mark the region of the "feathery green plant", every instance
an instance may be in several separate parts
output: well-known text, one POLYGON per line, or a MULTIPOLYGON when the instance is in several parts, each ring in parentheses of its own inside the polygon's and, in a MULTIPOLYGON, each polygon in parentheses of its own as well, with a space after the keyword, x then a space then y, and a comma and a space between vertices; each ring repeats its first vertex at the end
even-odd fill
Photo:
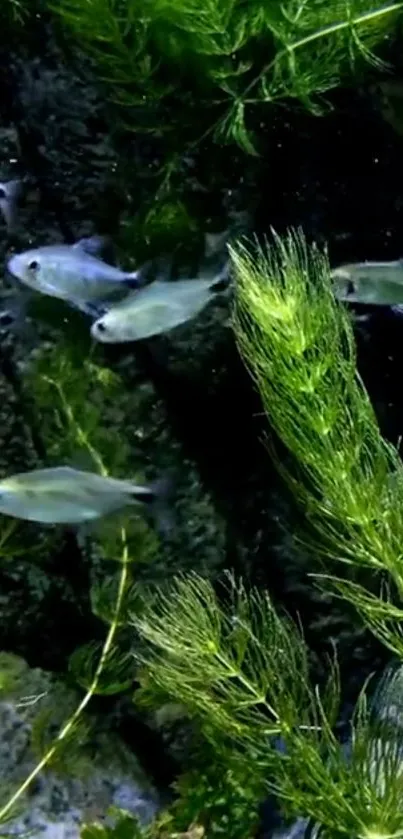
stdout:
POLYGON ((308 246, 301 232, 291 230, 283 240, 275 234, 273 244, 264 246, 239 244, 231 252, 236 281, 234 328, 240 351, 260 391, 264 407, 275 430, 295 458, 296 468, 293 472, 278 463, 279 468, 304 506, 307 515, 319 537, 319 543, 327 556, 355 567, 367 567, 381 574, 388 573, 389 585, 388 595, 372 595, 356 583, 326 578, 326 583, 353 603, 378 637, 402 656, 403 648, 398 621, 403 593, 403 468, 397 449, 382 438, 371 403, 356 369, 355 348, 351 322, 346 310, 334 300, 328 259, 314 246, 308 246))
MULTIPOLYGON (((319 824, 330 835, 355 837, 400 836, 403 812, 401 774, 403 770, 401 736, 395 738, 396 728, 389 724, 387 711, 377 716, 369 709, 364 689, 359 699, 351 726, 351 743, 348 754, 334 734, 340 699, 337 668, 332 665, 328 684, 322 691, 310 684, 306 649, 301 635, 289 620, 278 616, 266 593, 253 589, 249 592, 229 574, 224 605, 219 600, 209 582, 195 575, 179 577, 167 593, 160 592, 133 622, 145 646, 143 651, 134 654, 142 666, 140 702, 152 705, 164 699, 182 703, 192 718, 199 721, 202 731, 215 750, 229 750, 277 796, 289 817, 304 816, 319 824)), ((387 679, 381 691, 388 701, 389 683, 387 679)))
MULTIPOLYGON (((43 439, 47 445, 50 459, 56 462, 77 455, 86 456, 94 469, 103 475, 109 475, 111 468, 122 468, 122 461, 128 450, 119 434, 118 441, 110 429, 105 430, 102 420, 108 412, 108 399, 112 404, 116 390, 116 381, 113 376, 68 346, 62 348, 57 346, 38 358, 25 383, 34 399, 34 403, 41 416, 43 439)), ((50 765, 55 765, 62 752, 81 739, 85 725, 83 714, 94 695, 116 693, 127 688, 133 682, 132 662, 118 644, 120 627, 128 604, 128 595, 137 593, 129 570, 136 557, 130 551, 130 531, 124 522, 114 529, 113 538, 110 530, 103 542, 106 558, 116 558, 120 564, 119 574, 102 583, 100 592, 96 585, 91 593, 99 614, 110 626, 103 644, 86 646, 75 651, 70 660, 70 671, 86 692, 57 735, 48 742, 43 742, 44 727, 39 724, 34 731, 35 742, 43 746, 42 757, 26 779, 0 809, 0 825, 5 821, 40 772, 50 765)), ((136 521, 135 533, 136 545, 146 552, 155 551, 156 540, 147 528, 136 521)))
POLYGON ((221 141, 226 138, 237 142, 250 154, 255 149, 245 122, 245 108, 290 97, 298 98, 311 110, 317 110, 321 95, 348 79, 363 60, 379 67, 383 63, 373 54, 394 34, 403 9, 403 2, 374 3, 369 0, 291 0, 266 2, 262 0, 209 0, 203 4, 188 0, 78 0, 61 0, 50 7, 89 54, 93 56, 112 99, 126 110, 127 118, 137 132, 150 132, 156 136, 177 135, 178 124, 186 136, 191 137, 196 102, 198 115, 195 129, 200 130, 199 114, 204 113, 204 130, 212 129, 211 113, 221 141))

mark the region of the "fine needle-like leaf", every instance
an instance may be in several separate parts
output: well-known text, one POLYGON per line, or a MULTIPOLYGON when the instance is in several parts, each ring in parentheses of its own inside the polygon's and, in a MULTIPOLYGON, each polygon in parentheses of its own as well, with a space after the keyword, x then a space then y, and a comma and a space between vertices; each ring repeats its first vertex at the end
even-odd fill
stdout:
POLYGON ((277 616, 267 594, 253 589, 249 592, 230 575, 227 579, 227 589, 221 603, 208 581, 194 574, 177 579, 169 590, 153 599, 140 618, 134 617, 133 622, 145 647, 135 655, 144 668, 139 678, 142 684, 140 700, 151 705, 160 703, 162 697, 182 704, 191 716, 199 720, 203 732, 218 753, 235 755, 246 767, 254 766, 268 789, 279 797, 290 816, 305 816, 330 835, 368 839, 403 835, 402 736, 391 725, 391 686, 387 679, 378 692, 375 713, 370 709, 363 689, 351 724, 351 743, 346 749, 333 734, 339 708, 339 687, 336 667, 332 669, 327 692, 310 686, 305 645, 292 623, 277 616), (274 735, 281 732, 281 741, 274 735))
POLYGON ((266 412, 277 433, 294 456, 299 472, 288 472, 282 463, 278 466, 303 504, 326 552, 336 559, 389 572, 397 587, 403 591, 403 565, 401 547, 403 536, 403 494, 395 490, 403 484, 403 469, 397 450, 382 439, 371 403, 356 370, 355 347, 349 314, 334 300, 328 258, 313 245, 309 248, 301 231, 290 231, 282 240, 274 233, 272 245, 238 244, 231 252, 236 282, 236 302, 234 316, 234 329, 240 351, 259 389, 266 412))

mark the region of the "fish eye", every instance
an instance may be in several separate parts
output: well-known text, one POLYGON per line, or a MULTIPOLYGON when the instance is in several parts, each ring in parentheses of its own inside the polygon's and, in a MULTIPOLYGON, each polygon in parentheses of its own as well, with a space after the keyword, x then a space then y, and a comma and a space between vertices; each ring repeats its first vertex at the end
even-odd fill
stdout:
POLYGON ((105 325, 101 320, 97 325, 97 329, 102 333, 107 331, 107 327, 105 325))
POLYGON ((39 262, 35 260, 32 260, 28 265, 28 269, 32 271, 34 271, 38 269, 39 267, 39 262))
POLYGON ((356 287, 354 283, 350 278, 347 283, 347 285, 346 292, 348 296, 353 294, 356 293, 356 287))
POLYGON ((7 198, 7 196, 6 192, 4 188, 0 187, 0 200, 7 198))

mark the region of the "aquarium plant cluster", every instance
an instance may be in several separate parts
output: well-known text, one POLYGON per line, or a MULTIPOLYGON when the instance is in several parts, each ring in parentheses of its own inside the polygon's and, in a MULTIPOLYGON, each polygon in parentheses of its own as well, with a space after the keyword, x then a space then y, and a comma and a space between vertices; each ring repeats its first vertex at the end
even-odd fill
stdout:
MULTIPOLYGON (((252 585, 229 568, 214 582, 197 571, 176 574, 173 581, 147 585, 138 579, 135 568, 156 562, 162 541, 171 537, 140 510, 126 503, 96 509, 96 527, 79 533, 97 552, 99 573, 90 583, 91 610, 105 625, 104 639, 80 646, 70 658, 68 676, 82 691, 78 704, 57 733, 36 734, 39 761, 25 779, 0 797, 0 827, 6 836, 10 819, 29 805, 29 794, 40 774, 50 768, 72 767, 90 741, 89 708, 95 696, 130 695, 139 710, 167 723, 180 721, 188 738, 186 767, 175 784, 173 799, 149 825, 141 825, 129 811, 113 808, 107 821, 88 821, 80 827, 84 839, 254 837, 258 831, 260 803, 273 795, 287 824, 303 818, 306 834, 367 838, 398 837, 403 833, 402 766, 402 605, 403 467, 398 449, 381 436, 373 407, 358 372, 351 314, 335 297, 327 251, 308 241, 301 229, 291 229, 280 235, 273 231, 266 240, 240 239, 228 246, 232 336, 257 389, 268 423, 268 452, 301 509, 306 526, 297 536, 311 554, 311 584, 352 606, 365 627, 394 655, 393 665, 374 690, 374 679, 364 685, 343 736, 339 735, 343 696, 337 656, 322 662, 324 678, 314 679, 311 654, 301 627, 275 605, 269 591, 252 585)), ((38 3, 39 14, 47 14, 93 63, 123 130, 147 134, 164 148, 163 183, 169 182, 180 155, 205 139, 238 143, 246 154, 258 155, 260 114, 279 100, 296 100, 315 112, 324 107, 323 96, 343 82, 383 69, 385 46, 396 34, 402 15, 402 3, 370 4, 361 0, 330 4, 318 0, 274 3, 211 0, 204 7, 189 0, 147 0, 63 0, 57 5, 38 3)), ((80 474, 96 474, 105 487, 126 486, 132 472, 130 444, 122 427, 115 431, 107 421, 120 393, 121 381, 99 358, 97 346, 84 351, 66 337, 58 345, 41 346, 23 372, 23 388, 32 405, 46 453, 46 479, 68 463, 87 464, 68 473, 79 489, 80 474)), ((47 493, 57 509, 68 504, 65 485, 24 485, 23 507, 5 509, 0 548, 2 558, 20 550, 20 518, 43 524, 47 493), (38 491, 42 492, 42 519, 26 513, 38 491)), ((29 25, 30 10, 14 0, 1 10, 10 28, 29 25)), ((24 689, 3 661, 0 671, 0 691, 4 696, 24 689)), ((9 475, 2 489, 21 500, 21 483, 9 475)), ((138 491, 155 493, 139 476, 138 491)), ((41 253, 27 265, 35 274, 41 253)), ((65 512, 52 525, 69 523, 65 512)))

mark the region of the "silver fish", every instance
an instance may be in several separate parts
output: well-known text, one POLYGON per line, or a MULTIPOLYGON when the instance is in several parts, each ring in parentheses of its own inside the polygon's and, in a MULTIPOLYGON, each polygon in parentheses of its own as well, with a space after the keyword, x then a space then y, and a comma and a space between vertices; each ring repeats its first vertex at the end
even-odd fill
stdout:
POLYGON ((139 271, 128 273, 108 264, 92 254, 92 244, 100 241, 98 237, 94 238, 81 240, 73 245, 62 244, 39 247, 12 256, 9 260, 7 266, 9 272, 27 286, 46 295, 58 298, 69 303, 85 312, 98 313, 106 308, 105 302, 123 298, 130 288, 136 287, 141 283, 139 271))
POLYGON ((331 274, 334 293, 337 298, 345 302, 370 305, 391 306, 403 304, 403 259, 385 262, 367 262, 347 264, 332 270, 331 274))
POLYGON ((137 485, 131 481, 111 478, 65 466, 42 469, 16 474, 0 481, 0 513, 26 520, 49 524, 63 524, 78 525, 95 520, 139 502, 152 503, 158 501, 165 491, 161 484, 146 486, 137 485))
POLYGON ((166 282, 157 280, 136 292, 131 293, 121 302, 110 307, 107 312, 94 322, 91 328, 91 336, 102 343, 124 343, 148 338, 171 330, 197 316, 208 303, 220 292, 226 289, 229 283, 229 268, 227 264, 221 272, 214 277, 181 280, 166 282))

